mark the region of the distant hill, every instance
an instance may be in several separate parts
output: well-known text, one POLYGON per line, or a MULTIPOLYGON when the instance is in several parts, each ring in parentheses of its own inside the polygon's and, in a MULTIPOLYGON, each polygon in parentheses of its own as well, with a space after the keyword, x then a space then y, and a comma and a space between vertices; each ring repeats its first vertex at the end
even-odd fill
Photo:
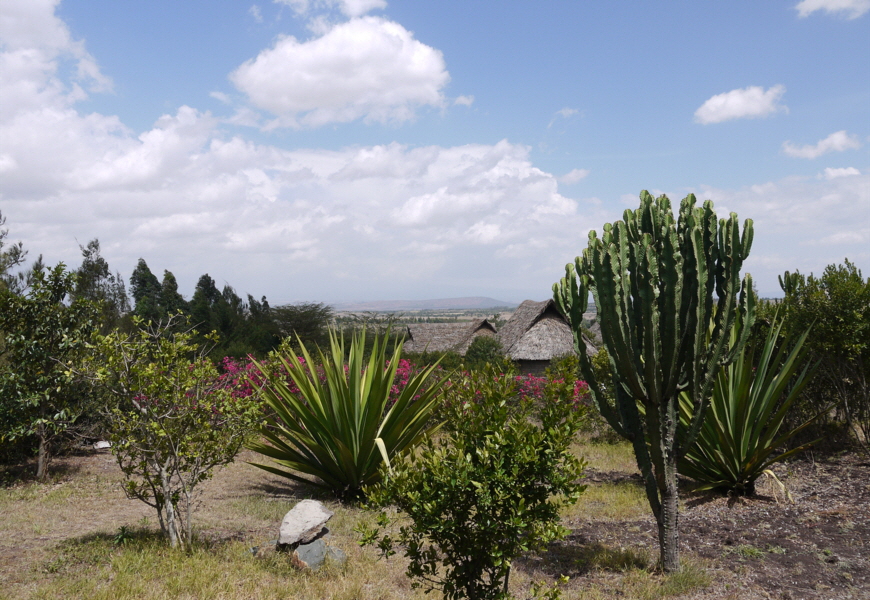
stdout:
POLYGON ((487 297, 465 297, 461 298, 455 298, 424 300, 403 300, 337 303, 332 305, 335 310, 352 312, 373 311, 436 310, 486 309, 500 307, 517 307, 516 303, 507 302, 487 297))

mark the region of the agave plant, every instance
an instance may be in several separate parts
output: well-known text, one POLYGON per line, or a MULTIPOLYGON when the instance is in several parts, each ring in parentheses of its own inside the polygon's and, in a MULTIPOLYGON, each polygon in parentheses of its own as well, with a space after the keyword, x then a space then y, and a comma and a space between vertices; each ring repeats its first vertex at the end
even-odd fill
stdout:
POLYGON ((266 471, 328 489, 341 498, 359 498, 363 487, 378 482, 380 466, 396 455, 411 448, 440 427, 440 423, 432 423, 430 417, 441 395, 441 387, 447 377, 430 380, 437 363, 411 377, 397 397, 391 394, 401 353, 401 345, 397 344, 389 362, 387 358, 388 335, 375 337, 369 360, 364 359, 365 330, 353 337, 346 352, 344 337, 331 330, 329 353, 318 352, 323 373, 319 374, 311 355, 300 340, 301 358, 294 353, 284 353, 278 357, 278 363, 287 373, 279 373, 263 365, 258 365, 263 375, 260 391, 272 415, 260 432, 262 439, 251 443, 248 447, 274 460, 277 465, 254 464, 266 471), (298 390, 290 391, 287 375, 298 390), (314 482, 301 475, 314 476, 314 482))
MULTIPOLYGON (((742 495, 754 495, 756 480, 773 464, 789 457, 813 444, 816 440, 782 453, 776 453, 784 443, 812 423, 813 419, 790 431, 780 433, 786 415, 819 365, 811 366, 807 360, 808 349, 803 345, 810 331, 803 332, 793 346, 788 339, 778 345, 782 325, 774 317, 756 362, 755 355, 756 348, 747 344, 731 364, 720 370, 714 382, 712 397, 705 420, 697 438, 678 465, 679 472, 700 483, 699 490, 720 489, 742 495)), ((681 419, 683 427, 687 426, 692 404, 684 392, 680 399, 681 419)), ((735 326, 732 337, 740 334, 735 326)))

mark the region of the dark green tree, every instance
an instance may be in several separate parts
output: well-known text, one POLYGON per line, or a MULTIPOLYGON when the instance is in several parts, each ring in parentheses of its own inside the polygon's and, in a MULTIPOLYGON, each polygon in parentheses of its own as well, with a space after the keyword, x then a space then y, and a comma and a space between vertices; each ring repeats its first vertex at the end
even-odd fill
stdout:
POLYGON ((14 293, 20 293, 24 286, 24 280, 25 278, 23 273, 12 273, 12 269, 23 264, 27 254, 21 241, 10 244, 5 241, 8 235, 8 229, 3 229, 6 219, 0 210, 0 291, 4 290, 8 290, 14 293))
POLYGON ((478 369, 483 367, 488 364, 496 365, 501 363, 504 359, 504 352, 500 341, 494 336, 479 335, 475 338, 469 346, 465 354, 464 364, 471 369, 478 369))
POLYGON ((123 280, 119 273, 112 274, 106 260, 101 256, 99 239, 94 238, 85 246, 80 246, 83 258, 81 266, 75 271, 76 277, 76 284, 70 295, 71 300, 83 299, 96 302, 100 305, 101 331, 105 333, 118 326, 122 319, 130 310, 130 306, 123 280))
POLYGON ((5 367, 0 368, 0 421, 3 425, 2 435, 5 440, 14 440, 33 435, 38 441, 37 478, 44 481, 52 452, 50 443, 71 426, 81 414, 87 394, 82 394, 82 383, 70 375, 71 363, 79 360, 86 349, 87 341, 98 326, 98 310, 95 303, 79 298, 67 306, 63 301, 75 287, 75 276, 67 271, 62 263, 49 270, 40 269, 33 272, 30 288, 24 297, 6 291, 0 292, 0 330, 4 331, 3 350, 5 367))
POLYGON ((130 278, 130 291, 135 303, 133 314, 141 318, 146 325, 152 322, 156 324, 165 315, 161 315, 160 304, 161 286, 156 276, 152 273, 145 260, 140 258, 130 278))
POLYGON ((188 312, 189 306, 182 296, 178 291, 178 286, 176 278, 172 272, 165 270, 161 286, 159 298, 159 304, 161 312, 166 316, 178 313, 180 311, 184 313, 188 312))
POLYGON ((303 303, 282 305, 271 310, 273 317, 281 337, 290 337, 295 344, 297 337, 308 347, 315 345, 324 347, 328 341, 328 327, 334 316, 334 312, 331 307, 322 303, 307 302, 303 303))

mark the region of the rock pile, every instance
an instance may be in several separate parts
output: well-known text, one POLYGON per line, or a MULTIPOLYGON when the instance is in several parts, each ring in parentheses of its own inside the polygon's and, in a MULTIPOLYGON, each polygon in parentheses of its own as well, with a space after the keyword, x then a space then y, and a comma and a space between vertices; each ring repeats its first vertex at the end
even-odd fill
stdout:
POLYGON ((335 563, 343 565, 347 557, 342 550, 328 545, 324 539, 330 531, 324 524, 335 514, 316 500, 303 500, 287 513, 281 523, 278 539, 275 546, 277 552, 290 554, 290 560, 295 567, 302 569, 318 570, 328 558, 335 563))

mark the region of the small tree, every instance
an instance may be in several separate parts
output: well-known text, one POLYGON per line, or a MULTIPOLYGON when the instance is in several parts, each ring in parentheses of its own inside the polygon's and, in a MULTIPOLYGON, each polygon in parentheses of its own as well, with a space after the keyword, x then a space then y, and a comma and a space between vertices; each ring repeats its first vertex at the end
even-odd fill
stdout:
POLYGON ((97 326, 97 305, 79 298, 67 306, 62 302, 75 285, 75 277, 61 264, 48 271, 37 269, 31 273, 29 290, 26 296, 16 295, 7 290, 0 291, 0 329, 3 333, 1 352, 3 366, 0 370, 0 419, 4 424, 0 436, 10 441, 34 434, 38 441, 37 479, 44 481, 52 453, 52 441, 71 427, 81 413, 83 404, 82 382, 70 374, 68 363, 77 360, 85 349, 88 339, 97 326))
POLYGON ((472 369, 482 368, 485 364, 500 364, 504 359, 504 350, 499 340, 494 336, 479 335, 473 340, 466 351, 464 361, 467 366, 472 369))
MULTIPOLYGON (((584 406, 576 402, 573 383, 552 379, 546 388, 544 402, 520 396, 517 378, 490 365, 453 383, 447 395, 447 432, 436 441, 430 439, 420 452, 408 453, 406 461, 396 465, 383 483, 367 491, 374 506, 395 505, 410 518, 411 524, 402 525, 395 538, 388 530, 360 528, 364 544, 375 544, 389 557, 399 545, 410 560, 407 575, 442 591, 446 599, 506 599, 512 561, 524 551, 544 549, 549 542, 566 536, 567 530, 559 524, 560 507, 575 503, 586 486, 579 483, 586 463, 572 455, 568 449, 585 416, 584 406)), ((388 527, 392 521, 384 511, 379 518, 380 527, 388 527)))
POLYGON ((258 407, 251 398, 233 397, 231 388, 220 385, 218 369, 204 357, 205 351, 193 342, 196 331, 177 327, 188 321, 177 315, 156 326, 144 327, 140 318, 134 318, 138 331, 128 335, 117 332, 96 338, 97 351, 91 365, 93 374, 118 401, 106 414, 114 454, 127 479, 124 489, 128 497, 140 500, 156 510, 161 528, 173 547, 188 545, 192 539, 192 515, 199 483, 211 477, 215 468, 231 463, 259 417, 258 407))
POLYGON ((684 198, 676 221, 667 196, 655 199, 643 190, 639 209, 625 211, 624 220, 605 225, 601 239, 593 229, 584 255, 566 267, 566 276, 553 286, 554 298, 571 323, 581 368, 599 411, 618 434, 631 441, 649 502, 658 524, 662 568, 667 572, 679 571, 679 549, 677 463, 694 442, 705 419, 713 381, 719 368, 730 363, 744 345, 755 317, 750 275, 740 281, 740 271, 752 245, 752 220, 746 220, 741 238, 736 213, 718 222, 710 200, 696 208, 694 194, 684 198), (592 290, 613 375, 613 401, 603 392, 582 340, 582 317, 592 290), (684 436, 678 436, 679 393, 688 393, 692 418, 684 436), (744 327, 740 338, 729 344, 738 309, 742 314, 744 327), (714 307, 713 292, 719 297, 714 307))

